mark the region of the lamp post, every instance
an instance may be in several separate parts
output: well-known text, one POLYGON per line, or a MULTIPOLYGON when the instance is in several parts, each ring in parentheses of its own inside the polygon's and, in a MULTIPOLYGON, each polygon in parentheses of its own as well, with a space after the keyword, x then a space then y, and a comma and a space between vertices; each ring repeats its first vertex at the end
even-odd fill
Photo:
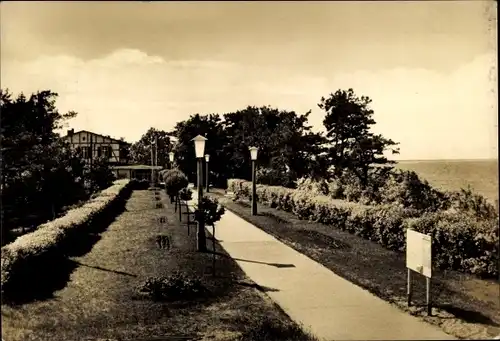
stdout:
POLYGON ((250 150, 252 165, 252 199, 251 214, 253 215, 257 215, 257 208, 256 187, 256 163, 258 152, 258 148, 256 147, 250 147, 249 150, 250 150))
POLYGON ((169 152, 170 170, 171 169, 173 168, 174 157, 174 153, 173 152, 169 152))
POLYGON ((154 185, 154 154, 153 147, 154 141, 153 136, 150 141, 151 143, 151 187, 155 186, 154 185))
POLYGON ((195 154, 198 162, 197 179, 198 201, 198 212, 200 213, 198 219, 197 244, 197 250, 203 252, 207 251, 206 244, 206 237, 205 233, 203 209, 202 205, 203 201, 203 158, 206 138, 200 135, 193 138, 195 149, 195 154))
POLYGON ((206 167, 206 191, 208 194, 209 190, 209 163, 210 155, 208 154, 205 155, 206 167))

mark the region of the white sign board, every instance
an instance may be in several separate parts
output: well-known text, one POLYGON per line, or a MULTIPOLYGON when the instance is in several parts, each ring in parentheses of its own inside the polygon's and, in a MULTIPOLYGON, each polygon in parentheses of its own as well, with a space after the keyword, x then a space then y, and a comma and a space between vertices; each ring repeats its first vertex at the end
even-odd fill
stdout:
POLYGON ((432 245, 431 236, 417 232, 407 228, 406 245, 406 267, 431 279, 432 269, 432 245))

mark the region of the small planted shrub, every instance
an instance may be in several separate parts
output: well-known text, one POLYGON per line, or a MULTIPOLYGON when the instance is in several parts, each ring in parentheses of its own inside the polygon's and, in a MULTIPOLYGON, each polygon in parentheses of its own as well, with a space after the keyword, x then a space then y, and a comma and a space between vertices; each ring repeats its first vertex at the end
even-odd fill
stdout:
MULTIPOLYGON (((202 199, 203 216, 204 222, 207 226, 214 226, 216 222, 218 222, 221 218, 225 212, 225 208, 221 206, 216 198, 204 196, 202 199)), ((201 216, 200 215, 201 213, 198 208, 195 212, 195 221, 199 221, 201 216)))
POLYGON ((156 301, 174 301, 198 299, 206 296, 209 292, 202 282, 201 278, 197 277, 189 276, 182 272, 177 271, 170 275, 162 277, 150 277, 138 287, 138 293, 141 295, 156 301))
POLYGON ((184 173, 178 169, 171 169, 164 173, 164 180, 167 193, 171 198, 177 196, 178 192, 184 188, 185 188, 189 185, 188 179, 184 173))
POLYGON ((179 198, 184 201, 188 201, 192 200, 192 196, 193 192, 188 188, 187 187, 182 189, 181 189, 178 194, 179 194, 179 198))

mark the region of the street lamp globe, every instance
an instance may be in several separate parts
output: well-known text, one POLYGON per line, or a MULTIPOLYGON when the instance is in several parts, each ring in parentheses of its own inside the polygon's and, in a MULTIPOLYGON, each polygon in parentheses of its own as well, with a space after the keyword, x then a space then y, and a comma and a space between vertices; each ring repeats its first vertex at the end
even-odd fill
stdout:
POLYGON ((194 141, 195 148, 195 152, 196 158, 203 158, 204 155, 205 143, 207 139, 204 137, 200 135, 199 135, 192 139, 192 141, 194 141))
POLYGON ((209 162, 210 156, 209 154, 205 154, 205 161, 208 162, 209 162))
POLYGON ((169 152, 169 161, 172 162, 174 161, 174 153, 173 152, 169 152))
POLYGON ((258 148, 256 147, 251 147, 249 148, 251 156, 251 160, 253 161, 257 160, 258 150, 258 148))

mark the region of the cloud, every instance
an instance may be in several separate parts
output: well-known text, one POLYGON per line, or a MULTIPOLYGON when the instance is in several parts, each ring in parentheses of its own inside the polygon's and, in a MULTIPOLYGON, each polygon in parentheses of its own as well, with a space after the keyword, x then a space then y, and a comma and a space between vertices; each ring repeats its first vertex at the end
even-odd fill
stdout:
POLYGON ((350 73, 319 76, 305 75, 294 69, 276 69, 227 62, 191 60, 172 61, 131 49, 121 49, 99 59, 83 61, 71 56, 42 56, 30 62, 2 62, 1 84, 12 91, 29 93, 41 89, 50 89, 59 93, 58 107, 61 111, 76 110, 80 115, 70 123, 76 129, 87 129, 135 141, 151 126, 167 130, 172 129, 175 123, 197 113, 222 113, 243 108, 249 105, 269 105, 302 113, 312 109, 310 122, 319 131, 324 116, 317 106, 320 98, 340 88, 346 89, 352 87, 358 95, 366 95, 372 98, 377 122, 376 130, 401 143, 402 158, 455 158, 496 157, 497 136, 496 119, 496 79, 491 79, 496 73, 495 55, 482 55, 448 75, 421 69, 396 69, 373 72, 361 71, 350 73))

